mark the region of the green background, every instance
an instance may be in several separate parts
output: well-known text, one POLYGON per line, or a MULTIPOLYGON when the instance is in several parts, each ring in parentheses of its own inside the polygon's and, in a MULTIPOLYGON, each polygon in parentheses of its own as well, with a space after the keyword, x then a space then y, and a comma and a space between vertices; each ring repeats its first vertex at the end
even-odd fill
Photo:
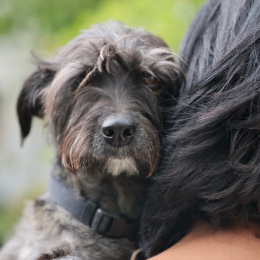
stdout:
POLYGON ((80 30, 85 29, 91 24, 111 20, 119 20, 131 27, 142 27, 151 32, 164 39, 172 49, 178 49, 179 43, 191 19, 204 1, 200 0, 105 0, 89 0, 85 1, 81 0, 55 0, 51 1, 45 0, 1 0, 3 4, 0 27, 0 34, 6 34, 20 30, 30 30, 34 33, 37 33, 39 38, 39 47, 51 50, 58 46, 63 45, 80 32, 80 30))

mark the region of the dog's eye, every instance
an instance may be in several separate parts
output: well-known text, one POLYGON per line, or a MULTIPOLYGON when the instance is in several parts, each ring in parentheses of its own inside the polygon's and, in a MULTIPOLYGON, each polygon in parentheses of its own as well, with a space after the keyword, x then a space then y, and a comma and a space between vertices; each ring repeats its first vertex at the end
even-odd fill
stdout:
POLYGON ((72 85, 73 89, 77 89, 81 83, 83 79, 83 77, 80 77, 78 78, 72 82, 72 85))
POLYGON ((93 82, 91 81, 86 82, 83 86, 84 87, 92 86, 93 84, 93 82))
POLYGON ((157 78, 153 76, 150 76, 145 78, 145 83, 149 86, 157 86, 159 83, 161 81, 157 78))
MULTIPOLYGON (((74 89, 77 89, 80 85, 84 79, 85 78, 79 78, 75 80, 72 85, 74 89)), ((91 80, 89 80, 85 82, 84 83, 82 86, 82 87, 86 87, 91 86, 93 85, 93 81, 91 80)))

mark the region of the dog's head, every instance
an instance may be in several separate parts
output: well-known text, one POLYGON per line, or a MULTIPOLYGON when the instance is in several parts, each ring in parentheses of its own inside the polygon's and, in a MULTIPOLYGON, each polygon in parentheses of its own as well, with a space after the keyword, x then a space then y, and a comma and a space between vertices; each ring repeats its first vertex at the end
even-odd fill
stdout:
POLYGON ((23 139, 27 136, 30 130, 32 116, 36 115, 45 119, 53 133, 56 141, 57 149, 63 165, 68 171, 75 174, 79 171, 84 171, 90 174, 102 171, 108 172, 115 176, 123 172, 129 175, 136 175, 141 174, 145 176, 152 174, 158 164, 160 145, 160 133, 163 129, 164 109, 174 104, 174 99, 178 96, 180 85, 180 78, 181 74, 173 59, 172 54, 162 40, 140 29, 130 29, 117 22, 109 22, 109 23, 97 25, 85 31, 62 48, 51 62, 39 62, 38 68, 25 82, 19 97, 17 108, 23 139))

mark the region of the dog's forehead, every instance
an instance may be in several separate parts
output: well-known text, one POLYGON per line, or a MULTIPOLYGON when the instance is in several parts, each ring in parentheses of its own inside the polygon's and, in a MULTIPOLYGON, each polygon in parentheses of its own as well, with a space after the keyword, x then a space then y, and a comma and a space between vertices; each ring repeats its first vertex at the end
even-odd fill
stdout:
POLYGON ((159 48, 147 47, 140 45, 135 48, 129 48, 126 44, 124 49, 118 45, 106 43, 103 39, 98 39, 95 45, 91 40, 86 42, 80 47, 74 50, 64 58, 60 60, 60 64, 57 69, 69 77, 73 77, 82 73, 87 73, 91 71, 102 73, 106 71, 112 74, 119 74, 124 72, 128 72, 139 67, 139 69, 149 68, 151 70, 156 67, 161 71, 166 66, 172 66, 174 63, 173 55, 169 49, 163 47, 159 48))
POLYGON ((78 36, 73 39, 59 51, 57 57, 58 62, 61 66, 70 62, 81 61, 81 63, 90 65, 94 66, 97 58, 99 57, 105 45, 113 45, 117 50, 118 53, 123 51, 128 53, 135 52, 139 51, 141 53, 150 49, 159 48, 168 48, 164 41, 157 37, 147 32, 141 28, 135 28, 133 29, 125 26, 119 22, 111 22, 93 25, 90 29, 84 31, 78 36))
MULTIPOLYGON (((68 67, 72 67, 86 69, 92 68, 96 65, 98 60, 103 61, 108 59, 112 62, 111 65, 115 66, 119 65, 118 61, 123 61, 128 64, 132 64, 134 65, 144 63, 149 59, 152 59, 155 52, 151 52, 154 48, 151 46, 145 46, 140 40, 140 44, 133 45, 130 39, 126 40, 124 44, 108 42, 105 38, 99 38, 97 39, 86 39, 81 45, 76 48, 69 48, 66 46, 64 47, 62 52, 66 52, 59 57, 58 56, 58 61, 60 64, 60 68, 68 67), (147 55, 150 50, 150 56, 147 55)), ((154 56, 153 62, 156 61, 154 56)))
POLYGON ((135 80, 136 76, 133 72, 147 72, 151 75, 164 75, 168 79, 174 79, 176 68, 172 53, 161 39, 148 33, 142 29, 133 29, 126 27, 119 23, 115 22, 110 22, 104 24, 96 25, 92 28, 83 32, 82 34, 72 40, 57 53, 56 60, 57 68, 55 77, 51 85, 49 96, 55 96, 60 90, 69 85, 74 81, 79 82, 77 78, 81 79, 85 77, 85 82, 97 75, 102 75, 102 79, 115 79, 118 83, 127 73, 131 72, 135 76, 130 79, 135 80))
MULTIPOLYGON (((165 60, 160 56, 165 54, 172 58, 172 55, 167 49, 158 49, 160 48, 144 50, 141 48, 131 49, 127 48, 123 50, 114 45, 105 44, 102 46, 96 47, 92 49, 92 51, 88 48, 81 48, 75 51, 74 56, 72 52, 69 59, 68 57, 60 67, 57 76, 61 82, 69 80, 77 76, 81 76, 83 73, 87 77, 92 77, 96 75, 103 74, 110 74, 110 78, 117 77, 121 75, 122 76, 134 70, 135 72, 149 69, 149 70, 153 71, 151 67, 156 67, 156 64, 165 60)), ((93 47, 91 43, 89 44, 93 47)), ((161 65, 161 70, 163 67, 161 65)))

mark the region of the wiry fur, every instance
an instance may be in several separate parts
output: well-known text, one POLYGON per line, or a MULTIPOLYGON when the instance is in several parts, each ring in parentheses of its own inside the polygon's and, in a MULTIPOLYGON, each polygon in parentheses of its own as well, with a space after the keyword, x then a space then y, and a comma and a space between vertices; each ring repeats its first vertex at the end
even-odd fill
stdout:
POLYGON ((138 170, 135 161, 131 158, 119 159, 115 158, 112 158, 108 159, 105 166, 106 170, 114 176, 118 176, 119 175, 123 172, 127 172, 129 176, 138 174, 138 170))
MULTIPOLYGON (((43 117, 52 135, 57 153, 52 169, 54 175, 77 195, 97 203, 103 209, 117 213, 138 222, 146 185, 146 178, 153 173, 159 161, 160 141, 167 118, 166 109, 176 103, 172 97, 178 97, 181 80, 181 74, 173 59, 172 54, 163 41, 141 29, 130 29, 117 22, 110 22, 105 24, 96 25, 75 38, 59 51, 55 57, 47 61, 38 60, 38 68, 25 82, 18 100, 17 108, 23 139, 29 134, 32 116, 43 117), (115 114, 126 117, 135 124, 135 135, 129 144, 120 147, 112 146, 103 139, 101 132, 102 122, 115 114)), ((115 239, 98 234, 90 228, 76 220, 67 212, 52 202, 47 192, 33 203, 29 203, 15 235, 4 247, 0 254, 0 259, 11 260, 20 260, 51 259, 108 259, 130 259, 131 254, 137 246, 137 240, 131 241, 125 238, 115 239), (59 248, 60 252, 74 252, 74 255, 51 253, 54 248, 59 248)))
POLYGON ((163 166, 155 178, 149 194, 143 225, 146 236, 145 250, 148 257, 158 254, 180 240, 189 230, 196 220, 208 221, 215 229, 241 224, 246 228, 252 223, 260 224, 260 126, 260 68, 259 64, 260 46, 260 2, 256 0, 210 0, 200 11, 191 25, 182 44, 181 51, 186 63, 181 61, 181 66, 186 74, 187 88, 177 113, 172 117, 176 122, 169 135, 166 142, 168 144, 167 157, 162 163, 163 166))
POLYGON ((57 260, 61 259, 68 260, 80 260, 80 258, 70 253, 70 252, 63 249, 55 248, 57 249, 52 250, 52 252, 50 253, 44 254, 40 256, 37 260, 57 260))

